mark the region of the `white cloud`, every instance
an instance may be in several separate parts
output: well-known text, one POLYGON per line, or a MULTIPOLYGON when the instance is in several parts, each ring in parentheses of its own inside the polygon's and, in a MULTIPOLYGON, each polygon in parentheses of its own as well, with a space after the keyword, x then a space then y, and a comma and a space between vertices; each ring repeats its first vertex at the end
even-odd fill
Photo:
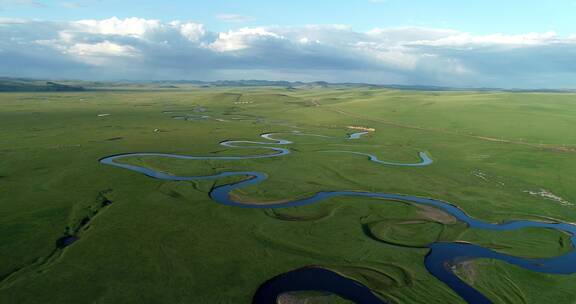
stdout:
POLYGON ((206 36, 206 32, 203 25, 196 23, 188 22, 186 23, 173 23, 173 25, 178 26, 179 26, 180 30, 180 33, 189 40, 192 41, 199 41, 205 34, 206 36))
POLYGON ((63 51, 76 56, 83 57, 124 56, 133 56, 136 54, 136 50, 132 47, 118 44, 107 41, 92 44, 82 43, 75 44, 69 48, 63 51))
POLYGON ((375 43, 376 42, 358 42, 355 46, 359 51, 385 64, 398 68, 408 70, 413 70, 417 68, 418 61, 422 54, 414 53, 405 47, 375 43))
POLYGON ((545 87, 576 86, 576 35, 563 36, 553 32, 540 33, 475 35, 454 30, 417 27, 376 28, 365 32, 355 31, 348 25, 308 25, 296 27, 243 27, 223 32, 208 31, 203 24, 186 21, 163 22, 159 20, 136 18, 121 19, 114 17, 109 19, 60 22, 0 18, 0 72, 6 76, 105 78, 136 78, 214 79, 219 77, 256 78, 268 76, 277 79, 306 79, 383 83, 391 81, 406 84, 511 87, 545 87))
POLYGON ((220 52, 236 51, 246 49, 260 41, 273 40, 281 40, 286 38, 260 27, 255 27, 253 28, 240 28, 240 29, 219 34, 217 39, 210 45, 211 49, 220 52))
POLYGON ((492 46, 496 45, 501 46, 529 46, 546 45, 556 43, 562 43, 571 40, 568 36, 568 38, 559 37, 555 32, 536 33, 532 33, 513 35, 495 34, 489 35, 475 36, 468 33, 459 33, 457 32, 442 38, 431 40, 431 39, 411 42, 416 45, 445 46, 452 46, 456 47, 465 46, 492 46))
POLYGON ((14 24, 19 24, 26 23, 29 21, 26 19, 16 18, 0 17, 0 26, 14 24))
POLYGON ((81 59, 88 64, 102 66, 113 62, 111 59, 115 57, 133 57, 139 54, 136 49, 130 46, 113 43, 109 41, 105 41, 93 44, 81 43, 75 44, 68 48, 63 50, 63 52, 81 59))
POLYGON ((423 40, 429 40, 433 41, 460 34, 458 31, 447 29, 426 28, 420 27, 390 27, 388 28, 375 28, 367 32, 366 34, 376 41, 390 43, 403 44, 423 40))
POLYGON ((155 20, 136 18, 118 19, 116 16, 111 18, 102 20, 81 20, 73 23, 77 26, 79 31, 108 35, 121 35, 141 37, 148 32, 156 30, 160 28, 162 24, 159 20, 155 20))

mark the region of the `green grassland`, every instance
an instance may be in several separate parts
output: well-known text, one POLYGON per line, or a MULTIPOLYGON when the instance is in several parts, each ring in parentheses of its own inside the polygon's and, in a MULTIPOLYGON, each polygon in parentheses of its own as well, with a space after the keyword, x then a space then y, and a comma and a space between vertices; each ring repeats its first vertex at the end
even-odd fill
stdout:
MULTIPOLYGON (((277 87, 191 87, 187 89, 25 93, 0 93, 0 303, 248 303, 259 284, 277 275, 307 265, 321 265, 362 282, 390 303, 463 303, 458 296, 427 272, 423 264, 429 243, 439 241, 465 241, 523 257, 554 257, 572 249, 568 236, 555 230, 537 229, 501 232, 470 229, 441 211, 399 202, 362 198, 335 198, 309 206, 283 209, 246 209, 220 205, 207 197, 211 187, 231 180, 180 182, 158 180, 98 163, 99 158, 114 154, 133 152, 159 152, 198 155, 250 155, 270 152, 262 149, 232 149, 217 145, 227 139, 267 141, 258 137, 261 133, 298 131, 335 137, 323 138, 284 134, 275 136, 292 140, 291 154, 282 157, 233 161, 191 161, 152 157, 123 160, 179 175, 205 175, 228 171, 263 171, 270 177, 263 183, 234 192, 235 197, 262 203, 302 197, 324 190, 357 190, 406 194, 435 198, 454 203, 471 216, 494 223, 517 219, 576 222, 576 148, 576 94, 545 93, 463 92, 418 92, 343 86, 287 88, 277 87), (376 154, 381 159, 402 162, 417 162, 419 151, 425 151, 435 160, 431 166, 415 168, 378 165, 359 155, 319 152, 327 150, 345 150, 376 154), (372 127, 377 130, 357 140, 345 140, 350 125, 372 127), (67 248, 56 249, 56 240, 75 230, 81 239, 67 248), (562 203, 525 192, 544 190, 564 199, 562 203), (181 114, 211 116, 201 120, 172 119, 181 114), (102 208, 104 198, 114 203, 102 208)), ((576 299, 576 277, 535 274, 500 262, 481 260, 461 265, 459 274, 497 303, 573 303, 576 299)), ((297 294, 295 298, 309 298, 307 303, 340 302, 329 296, 297 294)))

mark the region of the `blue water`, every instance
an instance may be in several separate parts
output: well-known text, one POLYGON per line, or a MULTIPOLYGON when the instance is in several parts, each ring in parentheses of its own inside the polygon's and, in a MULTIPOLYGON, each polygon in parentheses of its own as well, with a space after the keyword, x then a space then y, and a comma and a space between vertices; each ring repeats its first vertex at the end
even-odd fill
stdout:
POLYGON ((358 139, 362 136, 367 134, 370 132, 364 131, 363 132, 359 132, 350 134, 348 138, 349 139, 358 139))
POLYGON ((333 151, 322 151, 320 152, 337 153, 345 153, 366 156, 373 162, 382 164, 387 165, 401 166, 416 167, 427 166, 433 163, 433 161, 426 152, 419 152, 419 156, 421 161, 417 163, 403 163, 380 160, 377 156, 371 154, 359 152, 349 151, 341 151, 335 150, 333 151))
MULTIPOLYGON (((277 203, 264 203, 252 204, 233 200, 229 194, 234 190, 258 184, 268 178, 264 172, 225 172, 208 176, 176 176, 135 165, 119 163, 114 160, 131 157, 152 156, 194 160, 231 160, 279 157, 290 153, 289 149, 259 145, 289 145, 291 141, 273 138, 273 134, 269 133, 260 136, 273 142, 235 141, 224 141, 221 145, 234 148, 260 148, 269 150, 274 153, 246 156, 194 156, 160 153, 131 153, 115 155, 100 159, 101 163, 141 173, 157 179, 178 181, 207 180, 233 176, 242 176, 247 178, 238 182, 221 185, 212 189, 209 195, 212 200, 225 205, 244 208, 281 208, 310 205, 334 197, 365 197, 399 201, 436 207, 451 215, 472 228, 503 231, 508 231, 531 227, 555 229, 570 234, 573 246, 576 247, 576 225, 564 223, 551 223, 523 220, 506 222, 498 224, 485 222, 471 217, 453 204, 439 200, 399 194, 355 191, 322 191, 308 197, 277 203)), ((529 259, 498 253, 474 244, 436 242, 429 245, 430 251, 425 260, 425 265, 429 272, 447 285, 469 303, 491 303, 486 297, 458 278, 451 270, 449 266, 459 262, 481 258, 489 258, 504 261, 532 271, 555 274, 569 274, 576 273, 576 250, 562 256, 543 259, 529 259)), ((371 161, 388 165, 407 166, 428 166, 433 162, 424 151, 420 153, 421 163, 405 164, 381 161, 369 154, 346 151, 336 151, 369 156, 371 161)), ((296 291, 299 285, 299 280, 280 279, 287 285, 280 289, 276 283, 273 289, 279 292, 284 288, 296 291)), ((355 288, 348 286, 359 296, 369 296, 366 292, 372 293, 366 288, 355 288)), ((324 270, 322 276, 329 281, 333 278, 329 270, 324 270)), ((288 278, 297 278, 299 271, 289 273, 288 278)), ((292 133, 296 135, 309 136, 319 136, 314 134, 292 133)), ((310 270, 303 274, 302 280, 310 275, 310 270)), ((348 284, 360 284, 348 279, 348 284)), ((321 289, 339 294, 333 289, 321 289)), ((338 280, 337 286, 346 281, 338 280)), ((360 303, 378 303, 376 302, 356 302, 360 303)))
POLYGON ((317 267, 306 267, 289 272, 270 279, 261 285, 253 296, 252 304, 266 304, 277 303, 278 296, 285 293, 299 291, 323 291, 338 295, 343 298, 357 303, 368 304, 380 304, 384 302, 371 292, 369 288, 353 280, 349 279, 329 270, 317 267))

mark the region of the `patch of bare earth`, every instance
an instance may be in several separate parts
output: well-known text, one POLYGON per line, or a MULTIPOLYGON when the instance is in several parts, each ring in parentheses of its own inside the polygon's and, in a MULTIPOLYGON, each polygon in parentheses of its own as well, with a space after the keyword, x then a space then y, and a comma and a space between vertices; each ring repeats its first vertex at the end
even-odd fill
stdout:
POLYGON ((306 296, 298 295, 294 293, 284 293, 279 296, 277 300, 276 304, 327 304, 331 302, 331 297, 320 295, 314 295, 306 296))
POLYGON ((553 193, 549 191, 544 189, 534 191, 530 190, 526 190, 522 192, 524 192, 534 196, 538 196, 548 200, 554 201, 564 206, 574 206, 574 204, 559 196, 554 194, 553 193))
POLYGON ((429 206, 422 205, 418 205, 417 207, 418 209, 417 213, 421 216, 428 218, 440 223, 445 224, 454 224, 458 222, 456 218, 449 214, 439 209, 429 206))
POLYGON ((459 276, 467 282, 471 284, 474 284, 478 274, 478 270, 474 261, 464 261, 453 266, 453 267, 455 271, 458 275, 459 276))

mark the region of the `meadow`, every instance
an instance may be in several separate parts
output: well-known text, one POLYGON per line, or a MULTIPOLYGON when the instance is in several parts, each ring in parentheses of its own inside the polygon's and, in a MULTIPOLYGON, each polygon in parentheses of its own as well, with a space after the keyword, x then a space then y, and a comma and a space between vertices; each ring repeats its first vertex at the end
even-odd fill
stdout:
MULTIPOLYGON (((286 156, 262 159, 189 161, 154 157, 135 158, 125 161, 176 175, 209 175, 229 171, 259 171, 268 174, 266 182, 234 192, 235 197, 244 201, 267 202, 306 197, 319 191, 342 190, 396 193, 439 199, 454 204, 473 217, 495 223, 521 219, 576 223, 576 135, 576 95, 567 93, 475 92, 426 92, 343 85, 339 86, 263 87, 210 87, 192 86, 175 89, 130 88, 79 92, 0 93, 0 303, 250 303, 255 290, 267 279, 304 266, 315 265, 331 269, 362 283, 388 303, 465 303, 456 293, 429 273, 423 263, 432 242, 470 242, 500 252, 528 258, 555 257, 573 250, 569 235, 556 230, 531 228, 505 232, 472 229, 438 209, 399 202, 352 197, 332 199, 307 206, 278 209, 247 209, 221 205, 211 200, 208 192, 231 179, 204 181, 165 181, 101 164, 97 160, 110 155, 135 152, 157 152, 190 155, 251 155, 269 153, 259 148, 231 149, 217 145, 224 140, 261 140, 261 133, 284 133, 274 136, 293 141, 286 156), (418 152, 425 151, 435 162, 427 167, 402 167, 377 164, 360 155, 321 152, 328 150, 347 150, 377 155, 380 159, 408 163, 418 161, 418 152), (356 140, 347 140, 351 125, 376 129, 356 140), (64 247, 61 238, 74 235, 78 240, 64 247), (330 138, 295 135, 292 131, 324 135, 330 138)), ((478 259, 454 266, 459 276, 496 303, 572 303, 576 302, 576 275, 537 274, 499 261, 478 259)), ((347 303, 342 299, 319 293, 292 294, 286 303, 347 303)))

